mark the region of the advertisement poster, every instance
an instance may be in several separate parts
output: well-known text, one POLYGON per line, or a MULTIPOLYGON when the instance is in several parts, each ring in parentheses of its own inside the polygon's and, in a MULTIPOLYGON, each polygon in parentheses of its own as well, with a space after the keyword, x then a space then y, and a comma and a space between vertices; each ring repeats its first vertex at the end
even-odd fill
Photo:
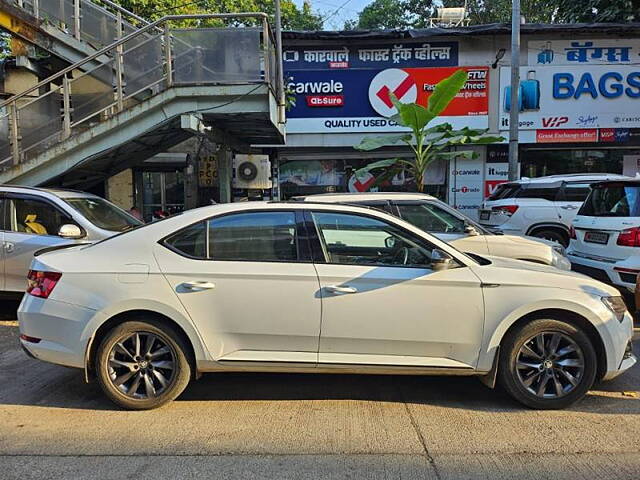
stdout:
MULTIPOLYGON (((389 68, 381 70, 347 69, 296 71, 287 71, 288 89, 295 97, 296 103, 288 112, 287 132, 292 133, 343 132, 386 132, 407 130, 387 118, 396 113, 390 98, 392 92, 403 103, 415 102, 425 105, 436 84, 456 71, 459 67, 413 68, 389 68)), ((456 128, 467 126, 473 128, 486 128, 488 124, 488 67, 461 67, 469 73, 469 80, 462 90, 446 109, 439 121, 451 123, 456 128)))
MULTIPOLYGON (((542 66, 521 68, 521 81, 519 95, 520 121, 520 130, 582 130, 588 141, 589 135, 593 135, 594 129, 605 128, 623 129, 640 125, 640 65, 570 65, 566 66, 542 66)), ((505 131, 509 129, 510 93, 510 71, 508 67, 502 67, 500 73, 500 129, 505 131)))
POLYGON ((623 156, 623 175, 634 177, 640 173, 640 153, 636 153, 623 156))
POLYGON ((640 40, 636 39, 614 39, 550 40, 532 40, 528 42, 528 65, 574 65, 623 64, 636 63, 640 52, 640 40))
POLYGON ((449 196, 448 203, 469 217, 476 220, 478 219, 478 210, 484 198, 484 161, 482 157, 472 159, 458 158, 451 161, 451 166, 449 180, 449 196))

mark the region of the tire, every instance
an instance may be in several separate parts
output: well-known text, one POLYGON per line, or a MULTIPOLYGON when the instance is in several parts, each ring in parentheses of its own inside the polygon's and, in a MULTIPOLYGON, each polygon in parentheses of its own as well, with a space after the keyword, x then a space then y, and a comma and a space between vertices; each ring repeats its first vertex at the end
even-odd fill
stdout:
POLYGON ((95 365, 97 379, 105 395, 118 406, 131 410, 146 410, 160 407, 177 398, 184 390, 188 384, 191 376, 191 368, 186 355, 188 349, 178 334, 171 328, 153 319, 127 321, 117 326, 107 333, 98 347, 95 365))
POLYGON ((510 396, 526 406, 536 409, 561 409, 567 407, 583 398, 592 386, 597 374, 597 358, 592 343, 584 331, 574 325, 554 319, 537 319, 507 333, 501 345, 498 375, 498 381, 510 396), (542 338, 544 349, 540 348, 539 339, 542 338), (582 369, 577 365, 582 364, 582 369))
POLYGON ((561 231, 552 229, 544 229, 535 231, 532 235, 533 237, 540 238, 552 241, 557 243, 561 245, 566 248, 569 244, 568 236, 561 231))

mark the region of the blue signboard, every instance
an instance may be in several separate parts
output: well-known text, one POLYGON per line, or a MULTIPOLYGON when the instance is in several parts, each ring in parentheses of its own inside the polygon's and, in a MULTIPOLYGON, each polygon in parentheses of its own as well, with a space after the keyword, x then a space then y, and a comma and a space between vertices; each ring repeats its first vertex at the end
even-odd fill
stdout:
POLYGON ((369 69, 454 66, 458 65, 458 44, 454 42, 413 42, 411 43, 397 43, 384 45, 340 46, 308 47, 288 47, 283 53, 283 62, 284 70, 288 72, 296 70, 343 69, 369 69))

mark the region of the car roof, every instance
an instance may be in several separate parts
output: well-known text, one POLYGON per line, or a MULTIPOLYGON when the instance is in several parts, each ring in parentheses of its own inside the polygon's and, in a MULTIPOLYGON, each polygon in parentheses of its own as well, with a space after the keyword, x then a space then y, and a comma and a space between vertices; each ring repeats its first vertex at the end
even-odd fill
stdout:
POLYGON ((594 182, 593 181, 592 186, 598 186, 610 184, 615 184, 622 183, 634 185, 640 185, 640 177, 625 177, 627 178, 615 179, 610 179, 602 181, 594 182))
POLYGON ((327 193, 293 197, 298 201, 326 203, 345 202, 370 201, 399 200, 436 200, 436 198, 430 195, 420 193, 404 192, 363 192, 361 193, 327 193))
POLYGON ((531 185, 552 184, 560 184, 564 182, 594 182, 606 180, 612 180, 631 179, 631 177, 618 174, 604 173, 579 173, 573 174, 555 175, 531 178, 525 177, 508 183, 513 184, 527 184, 531 185))
POLYGON ((61 198, 75 198, 79 197, 90 198, 96 198, 97 196, 93 194, 76 190, 59 188, 48 188, 14 185, 0 185, 0 192, 23 193, 49 194, 61 198))

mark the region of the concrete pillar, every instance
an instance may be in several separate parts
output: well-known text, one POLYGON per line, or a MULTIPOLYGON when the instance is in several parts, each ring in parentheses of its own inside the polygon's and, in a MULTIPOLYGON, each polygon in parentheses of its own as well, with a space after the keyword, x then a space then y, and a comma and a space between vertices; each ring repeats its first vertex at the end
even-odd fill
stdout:
POLYGON ((220 203, 231 203, 232 160, 232 152, 226 146, 221 145, 217 153, 217 161, 220 197, 220 203))
POLYGON ((106 186, 106 198, 113 203, 126 210, 131 209, 134 204, 134 189, 133 172, 131 169, 127 169, 107 179, 106 186))

